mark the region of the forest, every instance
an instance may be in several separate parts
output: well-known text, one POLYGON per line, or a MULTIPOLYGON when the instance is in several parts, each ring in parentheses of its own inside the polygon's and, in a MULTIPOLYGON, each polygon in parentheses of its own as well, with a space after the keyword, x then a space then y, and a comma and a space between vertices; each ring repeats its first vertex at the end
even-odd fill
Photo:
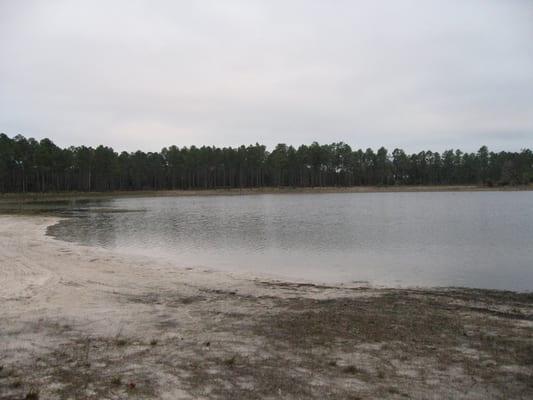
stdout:
POLYGON ((357 150, 342 142, 322 145, 315 143, 296 147, 280 144, 271 150, 260 144, 236 147, 165 147, 159 152, 116 152, 112 148, 101 145, 95 148, 83 146, 60 148, 49 139, 37 140, 18 135, 11 138, 0 133, 0 192, 35 192, 198 189, 265 187, 318 187, 325 186, 450 185, 470 184, 496 186, 529 184, 533 182, 533 153, 529 148, 518 152, 491 152, 483 145, 475 154, 452 149, 441 152, 423 151, 410 155, 398 148, 390 152, 385 148, 357 150))

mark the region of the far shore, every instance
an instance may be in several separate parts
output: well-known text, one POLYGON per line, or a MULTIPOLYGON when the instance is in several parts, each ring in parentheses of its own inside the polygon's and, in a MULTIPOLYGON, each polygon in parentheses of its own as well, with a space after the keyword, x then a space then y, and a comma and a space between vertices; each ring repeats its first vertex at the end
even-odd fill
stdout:
POLYGON ((326 187, 274 187, 252 188, 227 188, 183 190, 154 190, 94 192, 42 192, 20 193, 0 193, 0 203, 46 201, 80 200, 98 198, 135 197, 168 197, 191 196, 244 195, 279 194, 324 193, 366 193, 409 192, 469 192, 516 191, 533 191, 533 184, 528 185, 508 186, 455 185, 383 186, 326 187))

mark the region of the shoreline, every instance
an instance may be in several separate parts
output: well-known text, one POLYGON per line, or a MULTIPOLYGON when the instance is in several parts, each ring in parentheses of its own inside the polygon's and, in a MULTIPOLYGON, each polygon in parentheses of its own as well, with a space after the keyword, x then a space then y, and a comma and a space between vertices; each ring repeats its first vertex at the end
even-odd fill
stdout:
POLYGON ((315 187, 301 188, 279 187, 249 188, 226 188, 194 190, 124 191, 96 192, 55 192, 33 193, 6 193, 0 194, 0 203, 46 201, 79 200, 100 198, 127 197, 168 197, 191 196, 244 195, 277 194, 348 193, 387 193, 440 192, 498 192, 533 191, 533 185, 513 186, 496 186, 492 187, 476 185, 446 185, 412 186, 366 186, 344 187, 315 187))
POLYGON ((523 398, 533 395, 533 294, 457 288, 403 289, 328 286, 271 280, 208 270, 180 268, 179 261, 172 263, 116 254, 111 251, 59 241, 45 235, 46 227, 59 219, 42 216, 0 215, 0 390, 0 400, 24 397, 33 391, 45 399, 78 398, 98 399, 123 397, 164 399, 229 398, 235 399, 284 398, 426 398, 435 396, 460 399, 523 398))

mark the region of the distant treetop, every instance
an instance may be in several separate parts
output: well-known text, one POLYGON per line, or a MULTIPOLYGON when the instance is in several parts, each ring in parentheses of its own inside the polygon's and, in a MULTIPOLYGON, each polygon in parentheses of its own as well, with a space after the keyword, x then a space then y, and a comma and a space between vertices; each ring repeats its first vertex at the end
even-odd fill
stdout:
POLYGON ((101 145, 95 148, 85 146, 61 148, 48 139, 37 140, 19 135, 12 138, 0 133, 0 192, 83 191, 197 189, 282 186, 299 187, 332 186, 476 184, 495 185, 527 184, 533 182, 533 152, 527 148, 519 152, 490 152, 484 145, 474 154, 451 149, 442 153, 427 151, 409 155, 399 148, 390 152, 382 146, 376 151, 369 148, 355 150, 343 142, 321 145, 317 143, 295 147, 280 143, 271 151, 259 144, 237 147, 183 147, 171 146, 158 152, 115 152, 112 148, 101 145))

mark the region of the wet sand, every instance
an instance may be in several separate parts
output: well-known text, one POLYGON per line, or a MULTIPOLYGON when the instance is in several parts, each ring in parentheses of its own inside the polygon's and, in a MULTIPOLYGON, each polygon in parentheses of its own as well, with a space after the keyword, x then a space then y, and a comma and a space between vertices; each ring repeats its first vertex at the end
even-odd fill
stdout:
POLYGON ((0 205, 8 206, 13 203, 18 204, 26 202, 45 201, 57 201, 103 199, 122 197, 168 197, 191 196, 244 195, 271 194, 332 193, 349 193, 428 192, 448 192, 509 191, 533 191, 533 184, 516 186, 492 186, 494 187, 475 185, 409 185, 387 186, 315 187, 272 187, 250 188, 230 188, 178 190, 138 191, 87 192, 70 192, 20 193, 8 193, 0 194, 0 205))
POLYGON ((274 281, 267 278, 181 268, 178 261, 170 263, 115 254, 111 251, 57 241, 45 235, 46 227, 58 220, 51 216, 0 216, 0 398, 79 399, 159 398, 164 399, 251 399, 274 398, 292 399, 443 398, 466 399, 533 398, 533 294, 462 289, 380 289, 365 287, 337 287, 274 281))

